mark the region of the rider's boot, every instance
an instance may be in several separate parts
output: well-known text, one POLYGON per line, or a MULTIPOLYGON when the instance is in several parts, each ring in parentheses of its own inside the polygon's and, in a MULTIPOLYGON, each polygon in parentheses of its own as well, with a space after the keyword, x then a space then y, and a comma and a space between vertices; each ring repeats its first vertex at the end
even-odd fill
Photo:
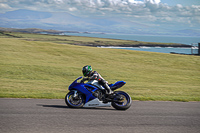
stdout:
POLYGON ((106 82, 103 86, 106 90, 107 94, 112 94, 113 92, 110 88, 106 82))
POLYGON ((108 99, 112 99, 113 97, 114 92, 113 94, 113 92, 108 85, 109 84, 105 84, 104 87, 106 90, 105 98, 108 99))

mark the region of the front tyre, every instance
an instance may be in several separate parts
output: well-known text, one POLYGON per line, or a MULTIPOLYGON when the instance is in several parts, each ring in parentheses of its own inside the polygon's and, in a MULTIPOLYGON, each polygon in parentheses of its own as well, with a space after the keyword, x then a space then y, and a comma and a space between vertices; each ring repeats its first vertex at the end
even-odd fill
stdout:
POLYGON ((120 110, 127 110, 131 105, 132 100, 131 99, 130 95, 128 93, 121 91, 118 91, 114 92, 115 94, 114 98, 111 104, 115 109, 120 110))
POLYGON ((74 93, 76 93, 74 91, 70 91, 65 97, 65 101, 68 106, 69 107, 74 108, 78 108, 83 107, 84 103, 84 99, 83 94, 82 96, 79 92, 78 95, 74 97, 74 93))

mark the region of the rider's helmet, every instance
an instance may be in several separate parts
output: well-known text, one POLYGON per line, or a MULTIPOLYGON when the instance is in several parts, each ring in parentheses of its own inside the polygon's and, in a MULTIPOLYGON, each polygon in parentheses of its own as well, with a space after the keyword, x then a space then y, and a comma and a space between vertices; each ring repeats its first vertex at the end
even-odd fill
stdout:
POLYGON ((82 70, 83 74, 86 78, 87 75, 88 77, 91 71, 92 73, 92 67, 89 65, 85 65, 87 66, 84 66, 82 70))

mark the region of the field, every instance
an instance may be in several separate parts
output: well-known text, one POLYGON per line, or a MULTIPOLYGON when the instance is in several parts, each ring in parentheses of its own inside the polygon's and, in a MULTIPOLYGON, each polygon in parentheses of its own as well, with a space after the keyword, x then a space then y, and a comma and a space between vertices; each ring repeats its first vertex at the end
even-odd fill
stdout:
POLYGON ((7 97, 12 98, 64 98, 67 92, 67 88, 73 80, 79 76, 83 76, 81 70, 84 65, 92 65, 93 69, 97 71, 110 83, 120 80, 126 81, 126 85, 121 89, 129 93, 133 100, 185 101, 200 101, 200 56, 166 54, 149 52, 143 52, 127 50, 113 49, 105 49, 93 47, 70 45, 75 42, 85 42, 89 44, 92 42, 106 42, 121 43, 125 41, 121 40, 115 40, 83 37, 61 36, 14 33, 0 33, 0 97, 3 98, 7 97))

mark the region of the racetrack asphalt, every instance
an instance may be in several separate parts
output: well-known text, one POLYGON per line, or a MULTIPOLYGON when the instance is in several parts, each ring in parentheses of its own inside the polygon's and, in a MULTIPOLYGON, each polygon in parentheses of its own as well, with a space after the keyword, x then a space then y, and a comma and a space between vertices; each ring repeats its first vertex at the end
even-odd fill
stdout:
POLYGON ((111 107, 88 108, 74 109, 68 108, 65 103, 63 99, 16 99, 0 98, 0 133, 123 133, 190 133, 200 133, 200 102, 173 102, 151 101, 133 101, 131 106, 128 110, 124 111, 118 111, 111 107))

